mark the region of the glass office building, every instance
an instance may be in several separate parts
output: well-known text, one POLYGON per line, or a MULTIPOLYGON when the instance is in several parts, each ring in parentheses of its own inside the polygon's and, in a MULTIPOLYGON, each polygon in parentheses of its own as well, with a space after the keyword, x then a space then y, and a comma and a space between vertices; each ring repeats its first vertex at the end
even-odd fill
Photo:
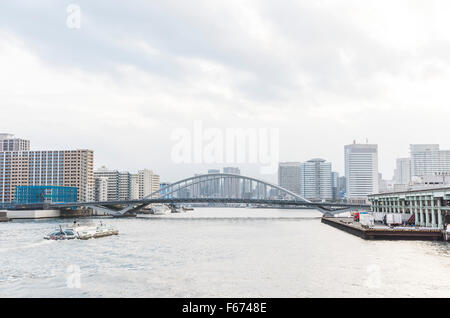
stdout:
POLYGON ((24 204, 47 203, 60 203, 77 202, 78 188, 76 187, 54 186, 17 186, 15 192, 15 200, 17 204, 24 204))

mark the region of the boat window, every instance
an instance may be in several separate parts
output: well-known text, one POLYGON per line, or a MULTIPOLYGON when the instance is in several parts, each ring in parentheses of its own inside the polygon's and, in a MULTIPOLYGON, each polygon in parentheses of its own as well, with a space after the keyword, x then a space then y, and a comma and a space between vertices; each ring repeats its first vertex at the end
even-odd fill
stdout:
POLYGON ((74 232, 70 230, 66 230, 65 233, 67 235, 74 235, 74 232))

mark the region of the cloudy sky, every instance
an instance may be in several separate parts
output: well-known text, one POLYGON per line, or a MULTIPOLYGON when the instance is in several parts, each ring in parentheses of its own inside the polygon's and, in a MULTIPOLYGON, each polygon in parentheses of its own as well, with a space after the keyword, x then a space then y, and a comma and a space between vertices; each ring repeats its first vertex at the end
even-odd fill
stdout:
MULTIPOLYGON (((173 131, 181 128, 192 129, 194 121, 200 121, 205 128, 279 128, 280 137, 279 158, 283 161, 303 161, 319 156, 332 162, 334 170, 344 173, 343 146, 355 140, 379 144, 380 171, 385 178, 391 178, 397 157, 407 156, 409 143, 440 143, 442 148, 450 149, 448 126, 450 118, 450 3, 444 0, 346 1, 321 0, 297 1, 250 0, 204 1, 187 0, 159 1, 77 1, 81 12, 80 28, 69 28, 68 21, 73 11, 67 11, 71 1, 15 1, 0 1, 0 102, 1 130, 32 140, 33 149, 56 149, 89 148, 95 150, 95 165, 124 170, 153 169, 165 180, 171 181, 226 164, 175 164, 171 157, 173 131)), ((241 165, 244 174, 258 176, 259 170, 253 165, 241 165)), ((274 175, 265 175, 265 179, 276 181, 274 175)))

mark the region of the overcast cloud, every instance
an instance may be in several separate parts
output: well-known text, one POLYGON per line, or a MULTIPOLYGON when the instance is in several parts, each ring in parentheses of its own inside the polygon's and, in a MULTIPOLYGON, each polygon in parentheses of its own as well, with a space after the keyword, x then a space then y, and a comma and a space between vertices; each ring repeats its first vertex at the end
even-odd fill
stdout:
MULTIPOLYGON (((66 26, 68 1, 1 1, 0 6, 0 102, 1 130, 31 139, 33 149, 88 148, 95 150, 95 165, 124 170, 153 169, 165 180, 172 181, 222 165, 175 165, 171 160, 171 132, 178 127, 192 128, 194 120, 202 120, 206 127, 263 127, 280 129, 280 160, 285 161, 302 161, 320 156, 333 163, 333 169, 343 173, 343 146, 355 140, 379 144, 379 168, 385 178, 391 178, 397 157, 407 156, 409 143, 440 143, 442 148, 450 149, 448 128, 450 116, 450 3, 446 1, 330 1, 263 1, 238 0, 216 1, 78 1, 81 11, 81 29, 71 29, 66 26)), ((257 177, 259 170, 252 166, 242 166, 243 173, 257 177)), ((262 176, 274 182, 275 176, 262 176)))

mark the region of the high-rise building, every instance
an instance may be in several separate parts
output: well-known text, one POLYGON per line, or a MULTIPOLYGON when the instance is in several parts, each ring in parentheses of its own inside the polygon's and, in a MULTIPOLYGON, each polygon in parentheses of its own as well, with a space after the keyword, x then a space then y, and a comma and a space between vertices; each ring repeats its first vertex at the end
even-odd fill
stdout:
POLYGON ((94 197, 93 154, 93 150, 72 150, 50 151, 34 151, 29 150, 29 142, 14 138, 9 135, 7 139, 3 134, 3 150, 6 140, 8 145, 7 149, 20 149, 12 151, 0 151, 0 202, 5 203, 13 202, 15 198, 15 190, 17 186, 56 186, 73 187, 77 188, 77 201, 84 202, 92 201, 94 197))
POLYGON ((394 171, 394 180, 395 184, 401 185, 407 185, 410 183, 411 179, 411 162, 410 158, 400 158, 396 160, 396 168, 394 171))
MULTIPOLYGON (((214 180, 213 180, 206 182, 206 196, 209 197, 220 197, 221 195, 221 181, 220 179, 216 179, 214 180)), ((208 169, 208 174, 216 174, 220 173, 220 170, 218 169, 210 169, 209 171, 208 169)))
MULTIPOLYGON (((239 190, 240 188, 240 180, 236 178, 228 178, 224 179, 224 197, 231 198, 238 198, 240 194, 239 190)), ((236 167, 224 167, 223 170, 224 173, 240 175, 240 169, 236 167)))
POLYGON ((331 181, 332 199, 334 201, 339 199, 339 173, 337 172, 332 172, 331 175, 331 181))
POLYGON ((300 189, 300 180, 301 162, 280 162, 278 170, 278 185, 283 188, 300 195, 301 190, 300 189))
POLYGON ((422 177, 428 175, 441 174, 450 172, 450 150, 440 150, 438 144, 410 144, 411 166, 411 177, 422 177))
POLYGON ((0 134, 0 151, 29 151, 30 149, 30 141, 28 140, 17 138, 13 136, 15 135, 10 134, 6 134, 2 133, 4 134, 0 134))
POLYGON ((95 178, 95 183, 94 200, 97 202, 103 202, 108 201, 108 178, 104 177, 97 177, 99 178, 95 178))
MULTIPOLYGON (((138 172, 139 188, 139 199, 142 199, 148 196, 152 193, 158 191, 160 188, 160 179, 159 175, 154 174, 152 170, 144 169, 145 170, 141 170, 138 172)), ((158 193, 154 195, 154 197, 158 197, 158 193)))
POLYGON ((331 163, 326 161, 322 159, 313 159, 306 162, 300 164, 300 195, 306 199, 317 200, 331 200, 333 196, 332 195, 331 172, 332 174, 331 163))
POLYGON ((344 147, 345 153, 345 166, 346 188, 346 196, 349 201, 366 201, 369 194, 378 193, 379 189, 378 160, 378 145, 374 144, 359 144, 353 143, 344 147))
POLYGON ((338 179, 338 187, 339 199, 341 199, 345 198, 346 190, 346 177, 344 176, 340 176, 338 179))
POLYGON ((131 174, 130 181, 130 198, 131 200, 135 200, 139 199, 139 175, 137 174, 131 174))
MULTIPOLYGON (((97 179, 106 179, 107 181, 107 200, 105 201, 118 201, 120 196, 119 191, 119 175, 120 175, 119 171, 115 170, 110 170, 108 169, 104 166, 101 167, 94 172, 94 178, 97 179)), ((94 197, 98 197, 100 194, 96 192, 94 197)))
POLYGON ((123 172, 119 172, 118 177, 118 200, 122 201, 131 199, 131 183, 132 175, 130 172, 124 171, 123 172))

